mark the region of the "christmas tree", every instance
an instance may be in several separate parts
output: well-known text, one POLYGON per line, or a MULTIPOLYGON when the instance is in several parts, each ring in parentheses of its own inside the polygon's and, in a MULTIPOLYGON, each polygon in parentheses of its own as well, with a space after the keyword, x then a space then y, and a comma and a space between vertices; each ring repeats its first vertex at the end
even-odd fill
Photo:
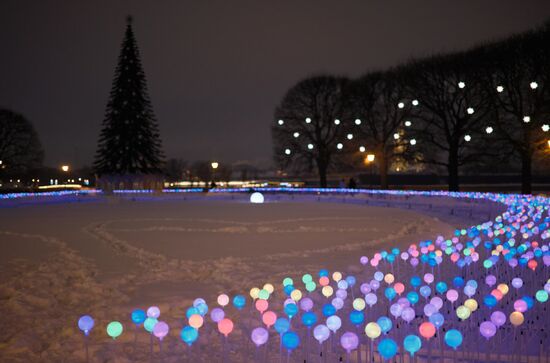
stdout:
POLYGON ((163 156, 158 127, 147 91, 146 80, 139 56, 139 51, 132 28, 132 18, 128 17, 126 30, 117 65, 105 117, 99 139, 94 166, 98 175, 118 175, 155 174, 160 172, 163 156))

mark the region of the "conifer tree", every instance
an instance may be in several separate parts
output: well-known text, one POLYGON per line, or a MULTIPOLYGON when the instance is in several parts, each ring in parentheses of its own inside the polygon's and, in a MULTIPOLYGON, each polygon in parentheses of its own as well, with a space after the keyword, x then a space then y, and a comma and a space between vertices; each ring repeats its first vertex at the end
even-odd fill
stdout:
POLYGON ((132 28, 132 18, 128 16, 126 30, 117 65, 104 120, 99 139, 94 166, 98 175, 156 174, 160 172, 163 160, 160 137, 157 124, 148 94, 145 75, 141 64, 139 51, 132 28))

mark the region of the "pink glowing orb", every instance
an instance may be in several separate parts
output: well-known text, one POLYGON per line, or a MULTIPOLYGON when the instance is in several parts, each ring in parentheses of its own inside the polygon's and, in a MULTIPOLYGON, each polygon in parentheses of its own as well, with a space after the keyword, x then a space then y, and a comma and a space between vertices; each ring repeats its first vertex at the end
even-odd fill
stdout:
POLYGON ((266 311, 262 316, 262 322, 269 328, 274 325, 277 318, 277 316, 275 312, 271 311, 266 311))
POLYGON ((233 330, 234 326, 233 322, 229 319, 227 318, 225 318, 218 322, 218 328, 219 332, 223 334, 226 338, 233 330))
POLYGON ((269 305, 267 300, 259 299, 255 302, 255 308, 262 314, 267 310, 269 305))
POLYGON ((168 324, 162 321, 160 321, 154 326, 153 331, 153 335, 159 339, 160 340, 161 340, 167 335, 169 331, 169 327, 168 324))

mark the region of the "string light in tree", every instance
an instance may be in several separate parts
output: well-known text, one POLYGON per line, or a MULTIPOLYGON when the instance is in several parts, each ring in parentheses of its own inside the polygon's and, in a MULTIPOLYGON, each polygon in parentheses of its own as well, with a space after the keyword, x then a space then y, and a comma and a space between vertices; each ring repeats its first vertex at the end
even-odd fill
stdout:
POLYGON ((337 143, 337 149, 340 150, 343 148, 343 144, 341 143, 337 143))
POLYGON ((364 146, 360 146, 359 149, 360 152, 363 153, 367 150, 366 149, 364 146))
POLYGON ((499 85, 499 86, 496 87, 496 89, 498 93, 502 93, 504 91, 504 87, 499 85))
POLYGON ((406 121, 404 122, 406 123, 404 123, 406 127, 410 127, 412 124, 412 122, 408 120, 406 121))
POLYGON ((414 144, 415 146, 417 142, 416 139, 411 139, 410 142, 410 144, 414 146, 414 144))
POLYGON ((473 108, 472 107, 468 107, 470 108, 467 108, 467 113, 470 115, 474 113, 475 112, 473 108))
POLYGON ((360 125, 361 124, 361 120, 359 119, 355 119, 355 125, 360 125))
POLYGON ((471 141, 471 136, 467 134, 467 135, 464 136, 464 140, 467 142, 471 141))
POLYGON ((399 102, 397 106, 398 106, 399 109, 403 109, 405 105, 403 102, 399 102))
POLYGON ((538 88, 538 83, 533 81, 533 82, 530 83, 530 88, 534 90, 538 88))
POLYGON ((284 149, 286 150, 284 151, 286 155, 290 155, 291 154, 291 150, 287 148, 288 149, 284 149))
POLYGON ((307 147, 310 151, 311 150, 314 148, 313 143, 312 145, 311 143, 307 145, 307 147))
POLYGON ((283 124, 284 126, 284 120, 280 119, 278 121, 278 125, 282 126, 283 124))
POLYGON ((310 117, 307 117, 305 120, 305 122, 308 124, 312 122, 310 121, 312 121, 310 117))
POLYGON ((490 126, 488 126, 485 131, 486 131, 487 134, 491 134, 493 132, 493 128, 490 126))
POLYGON ((393 136, 394 139, 397 140, 401 137, 400 136, 398 133, 394 133, 393 136))
POLYGON ((293 136, 295 137, 293 138, 298 138, 300 134, 298 133, 300 132, 294 132, 293 136))
POLYGON ((415 100, 412 100, 412 105, 414 106, 418 106, 419 105, 419 101, 417 99, 413 99, 415 100))
POLYGON ((339 125, 340 124, 340 120, 339 119, 335 119, 334 122, 335 125, 339 125))
POLYGON ((543 132, 548 132, 550 129, 550 125, 546 124, 544 124, 543 126, 542 124, 542 128, 541 126, 543 132))
POLYGON ((348 140, 352 140, 353 138, 353 134, 347 134, 347 138, 348 140))
POLYGON ((461 89, 465 88, 465 83, 461 81, 461 82, 458 83, 458 87, 461 89))
POLYGON ((529 123, 531 121, 530 116, 525 116, 524 115, 523 120, 525 123, 529 123))

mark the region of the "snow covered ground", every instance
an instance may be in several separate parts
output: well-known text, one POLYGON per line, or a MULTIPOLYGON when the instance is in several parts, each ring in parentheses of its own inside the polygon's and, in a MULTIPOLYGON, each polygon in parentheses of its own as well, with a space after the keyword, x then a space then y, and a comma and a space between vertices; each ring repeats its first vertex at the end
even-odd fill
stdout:
MULTIPOLYGON (((247 195, 217 195, 211 196, 194 195, 134 196, 106 196, 58 197, 0 202, 0 362, 85 362, 82 335, 75 324, 79 316, 87 313, 94 316, 97 328, 90 335, 90 356, 94 362, 149 361, 149 337, 143 330, 137 335, 138 343, 135 347, 133 332, 127 332, 115 343, 105 336, 105 325, 112 320, 126 321, 125 328, 130 329, 129 314, 132 309, 158 305, 161 309, 163 319, 173 327, 164 344, 170 349, 162 357, 165 362, 181 361, 186 348, 178 337, 187 308, 197 296, 213 302, 219 293, 247 295, 249 288, 267 283, 279 284, 285 276, 297 277, 307 272, 313 273, 321 268, 351 272, 357 271, 360 255, 370 255, 382 247, 401 246, 442 235, 450 235, 455 228, 482 222, 495 215, 501 207, 479 202, 420 197, 379 199, 362 197, 266 195, 267 203, 258 205, 249 204, 247 195)), ((196 351, 191 361, 199 359, 196 351)), ((158 345, 153 355, 158 358, 158 345)), ((203 344, 203 354, 209 353, 203 344)))

